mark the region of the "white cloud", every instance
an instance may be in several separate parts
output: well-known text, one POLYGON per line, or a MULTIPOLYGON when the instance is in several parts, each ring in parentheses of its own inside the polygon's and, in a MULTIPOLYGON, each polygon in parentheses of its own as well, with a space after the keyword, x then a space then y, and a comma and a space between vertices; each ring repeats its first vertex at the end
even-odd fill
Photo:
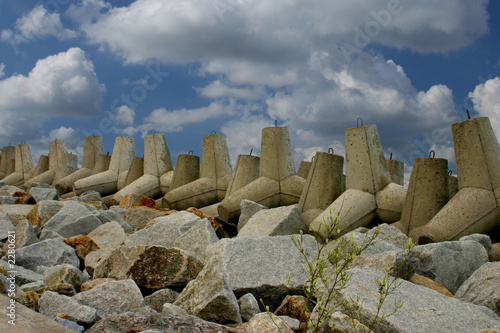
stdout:
POLYGON ((217 80, 202 88, 197 88, 197 90, 202 96, 215 99, 220 98, 228 97, 232 97, 247 100, 251 100, 255 99, 264 98, 266 95, 265 91, 261 88, 250 88, 230 87, 218 80, 217 80))
POLYGON ((78 48, 72 48, 67 51, 39 60, 27 76, 18 74, 0 80, 0 115, 2 119, 0 126, 0 136, 24 140, 39 136, 37 129, 45 122, 54 117, 72 117, 83 118, 95 116, 100 114, 100 106, 105 89, 104 85, 100 84, 91 61, 86 58, 84 51, 78 48))
POLYGON ((473 92, 469 92, 469 98, 471 98, 475 109, 481 116, 489 117, 497 138, 500 139, 500 77, 496 77, 487 81, 476 86, 473 92))
POLYGON ((63 27, 59 13, 49 13, 41 4, 32 9, 29 13, 16 20, 14 32, 8 29, 4 29, 1 35, 1 39, 5 41, 9 41, 15 44, 26 42, 39 38, 50 36, 55 37, 60 40, 65 40, 77 37, 77 32, 63 27))
POLYGON ((121 105, 121 106, 117 108, 115 113, 109 112, 107 112, 109 118, 115 126, 115 127, 121 125, 126 126, 130 126, 134 124, 135 111, 133 109, 126 105, 121 105))
POLYGON ((0 77, 4 76, 5 75, 4 68, 5 70, 5 65, 2 63, 0 63, 0 77))

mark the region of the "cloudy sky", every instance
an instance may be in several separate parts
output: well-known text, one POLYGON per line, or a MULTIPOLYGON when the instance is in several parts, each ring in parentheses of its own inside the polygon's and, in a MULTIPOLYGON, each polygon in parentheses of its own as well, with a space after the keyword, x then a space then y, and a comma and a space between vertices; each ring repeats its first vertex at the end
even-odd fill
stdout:
POLYGON ((72 0, 18 1, 0 0, 0 146, 31 143, 36 160, 48 150, 48 143, 56 138, 65 140, 68 150, 81 156, 84 136, 103 135, 106 151, 112 151, 115 136, 126 135, 135 137, 137 156, 143 155, 143 136, 155 132, 164 132, 175 164, 178 154, 192 150, 200 156, 203 136, 215 131, 226 136, 233 163, 238 154, 259 153, 261 129, 275 124, 289 126, 296 163, 331 147, 337 154, 344 154, 344 129, 356 126, 357 118, 362 117, 364 125, 377 124, 385 155, 412 165, 414 157, 425 157, 432 148, 437 156, 450 159, 450 169, 455 169, 451 130, 451 123, 466 119, 466 108, 475 116, 488 116, 500 138, 500 2, 485 0, 348 0, 138 0, 134 1, 72 0))

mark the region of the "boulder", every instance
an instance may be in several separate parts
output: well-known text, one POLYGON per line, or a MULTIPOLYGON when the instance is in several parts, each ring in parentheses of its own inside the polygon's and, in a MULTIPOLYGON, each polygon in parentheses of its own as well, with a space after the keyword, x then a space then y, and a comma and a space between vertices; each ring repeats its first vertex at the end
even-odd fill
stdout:
POLYGON ((238 232, 245 226, 248 221, 253 215, 259 211, 268 209, 269 208, 265 206, 252 201, 251 200, 243 199, 240 203, 241 213, 239 217, 238 224, 237 228, 238 232))
POLYGON ((500 262, 489 262, 484 264, 473 273, 460 287, 455 294, 455 297, 461 300, 473 303, 477 305, 482 305, 492 309, 500 318, 500 262))
POLYGON ((240 309, 240 313, 243 321, 249 321, 256 315, 261 312, 259 306, 258 302, 254 296, 250 293, 248 293, 244 295, 238 300, 238 304, 240 309))
POLYGON ((135 206, 127 209, 124 215, 124 219, 132 228, 136 230, 144 228, 149 221, 157 217, 162 216, 169 213, 165 210, 157 209, 145 206, 135 206))
POLYGON ((33 187, 31 188, 30 188, 28 193, 34 198, 37 203, 40 202, 44 200, 59 200, 59 193, 56 189, 37 187, 33 187))
POLYGON ((78 292, 82 283, 82 274, 77 267, 69 265, 58 265, 45 274, 43 280, 49 287, 53 285, 65 283, 69 284, 73 286, 76 292, 78 292))
POLYGON ((269 333, 294 333, 283 320, 273 314, 263 313, 259 313, 252 318, 249 322, 237 326, 237 328, 241 330, 246 333, 260 333, 264 332, 269 333))
POLYGON ((113 251, 115 249, 101 249, 99 250, 93 251, 88 254, 85 258, 84 265, 85 263, 85 270, 88 272, 89 276, 93 277, 95 269, 99 263, 109 256, 113 251))
POLYGON ((180 307, 170 303, 164 303, 162 309, 161 313, 163 314, 174 315, 189 315, 187 312, 187 311, 180 307))
POLYGON ((448 289, 431 279, 427 277, 418 274, 414 274, 410 281, 411 282, 417 285, 423 286, 436 291, 448 297, 454 297, 454 296, 448 289))
POLYGON ((219 240, 212 225, 208 219, 204 218, 196 222, 197 223, 187 231, 174 240, 172 246, 182 249, 192 254, 196 258, 203 263, 207 263, 208 257, 206 251, 208 246, 215 243, 219 240))
MULTIPOLYGON (((478 332, 482 330, 500 330, 500 320, 493 311, 483 306, 479 306, 442 295, 437 292, 404 280, 399 280, 400 285, 386 298, 382 306, 382 311, 387 314, 395 310, 396 301, 402 301, 402 306, 396 313, 384 318, 375 324, 373 331, 378 332, 396 333, 405 332, 411 333, 416 332, 478 332)), ((376 315, 379 302, 379 285, 375 279, 383 280, 383 272, 368 268, 366 269, 353 269, 346 271, 351 277, 345 288, 339 291, 339 300, 343 298, 353 307, 353 301, 359 297, 359 306, 357 310, 365 322, 371 322, 376 315)), ((357 318, 353 312, 354 308, 349 309, 342 305, 342 312, 357 318)), ((389 282, 393 279, 389 278, 389 282)))
POLYGON ((172 247, 175 241, 181 234, 178 227, 168 221, 163 221, 155 224, 148 228, 145 228, 137 231, 133 234, 127 237, 124 243, 126 246, 147 245, 156 245, 166 247, 172 247))
MULTIPOLYGON (((18 222, 14 230, 15 232, 15 245, 16 249, 26 246, 31 245, 39 241, 38 237, 37 237, 34 229, 30 221, 26 219, 22 219, 18 221, 18 222)), ((6 252, 8 249, 9 242, 6 242, 3 248, 6 252)))
POLYGON ((105 224, 111 222, 117 222, 122 228, 125 232, 129 232, 134 230, 133 229, 123 218, 125 211, 124 209, 117 209, 113 208, 113 209, 97 211, 95 214, 97 218, 99 218, 103 224, 105 224))
POLYGON ((164 289, 161 289, 148 296, 147 295, 144 299, 145 306, 146 305, 159 312, 162 312, 164 303, 174 303, 178 297, 179 293, 167 288, 164 289))
POLYGON ((83 260, 91 252, 97 250, 101 248, 94 242, 94 240, 87 236, 83 235, 73 236, 74 237, 65 238, 63 241, 68 245, 75 249, 75 252, 79 258, 83 260))
POLYGON ((52 266, 66 263, 75 266, 79 266, 79 259, 76 254, 74 249, 66 244, 60 239, 50 239, 48 240, 44 240, 39 242, 16 250, 16 263, 25 268, 33 270, 40 266, 52 266))
POLYGON ((92 213, 87 206, 76 201, 68 201, 61 210, 45 223, 42 230, 42 234, 48 231, 56 232, 66 238, 79 235, 86 235, 102 224, 101 220, 92 213))
POLYGON ((494 261, 493 254, 492 243, 491 238, 487 235, 483 234, 479 234, 475 233, 477 234, 473 234, 465 236, 459 239, 461 241, 467 240, 471 240, 476 241, 483 245, 486 250, 488 254, 489 261, 494 261))
POLYGON ((232 290, 228 280, 224 274, 221 268, 222 263, 216 260, 211 260, 198 275, 196 279, 190 282, 183 290, 174 304, 182 308, 191 314, 199 317, 205 320, 222 324, 231 323, 240 323, 242 322, 237 299, 232 290))
POLYGON ((68 328, 74 331, 79 333, 83 333, 85 329, 85 327, 77 324, 77 323, 71 320, 66 319, 59 317, 58 316, 55 320, 60 324, 63 326, 68 328))
POLYGON ((155 202, 154 200, 143 195, 131 193, 124 196, 120 202, 118 207, 128 209, 135 206, 144 206, 152 208, 156 207, 155 206, 155 202))
POLYGON ((311 312, 312 306, 308 301, 306 297, 298 295, 292 296, 288 295, 281 304, 276 310, 274 314, 278 316, 287 316, 299 320, 300 323, 306 323, 308 319, 309 312, 311 312))
POLYGON ((138 287, 134 281, 130 279, 107 282, 94 287, 93 289, 79 293, 72 297, 75 300, 84 305, 89 306, 96 309, 98 317, 105 318, 111 316, 120 314, 129 311, 133 311, 139 309, 143 304, 143 297, 138 287))
POLYGON ((80 290, 83 291, 81 292, 93 289, 94 287, 104 283, 117 280, 110 278, 98 278, 100 279, 96 279, 85 282, 80 286, 80 290))
POLYGON ((181 233, 187 232, 190 228, 198 223, 203 219, 196 214, 186 211, 181 211, 179 212, 173 213, 169 215, 158 217, 154 219, 147 224, 150 226, 157 223, 168 223, 173 225, 177 227, 181 233))
POLYGON ((468 279, 472 274, 476 270, 485 263, 489 261, 487 252, 481 244, 475 241, 451 241, 415 246, 412 253, 418 258, 419 262, 416 273, 428 277, 447 288, 453 294, 457 291, 464 281, 468 279))
POLYGON ((296 234, 307 231, 309 228, 305 221, 299 208, 293 205, 291 206, 284 206, 267 210, 262 210, 257 212, 249 219, 245 225, 238 233, 238 237, 245 236, 267 236, 290 235, 296 234))
POLYGON ((15 294, 15 299, 17 302, 22 304, 28 308, 34 311, 39 311, 39 297, 37 293, 33 291, 21 291, 17 290, 15 294))
POLYGON ((108 222, 98 227, 87 235, 101 248, 115 248, 123 244, 127 237, 123 229, 118 222, 112 221, 114 222, 108 222))
POLYGON ((8 214, 4 214, 0 216, 0 240, 3 241, 7 240, 8 236, 13 234, 11 233, 15 231, 15 227, 10 218, 8 214))
POLYGON ((10 276, 9 271, 15 272, 15 281, 17 285, 21 286, 29 283, 38 282, 43 280, 43 276, 40 274, 30 269, 27 269, 23 267, 15 265, 13 267, 6 261, 0 260, 0 274, 7 276, 10 276))
POLYGON ((79 303, 79 302, 72 298, 64 295, 60 295, 51 291, 45 291, 39 300, 39 312, 44 315, 54 320, 62 315, 68 319, 76 322, 80 324, 89 325, 93 324, 99 320, 96 309, 79 303))
POLYGON ((317 330, 315 326, 317 322, 317 312, 312 312, 309 327, 305 333, 356 333, 360 332, 369 333, 375 333, 357 320, 350 317, 340 311, 336 311, 331 314, 329 318, 325 319, 325 320, 321 326, 317 330))
POLYGON ((173 315, 154 313, 146 314, 127 312, 100 320, 93 327, 86 331, 86 333, 110 333, 133 332, 143 332, 149 330, 165 332, 200 333, 242 333, 235 329, 203 320, 197 317, 189 315, 173 315))
POLYGON ((42 228, 48 220, 49 220, 56 214, 64 207, 64 202, 57 201, 51 200, 44 201, 40 201, 32 208, 26 218, 35 226, 42 228))
POLYGON ((109 277, 119 279, 133 279, 137 284, 150 289, 160 289, 170 287, 182 287, 186 286, 188 282, 194 279, 202 269, 203 264, 188 253, 182 250, 175 248, 168 248, 160 246, 154 246, 138 245, 136 246, 122 246, 116 249, 108 256, 96 265, 94 272, 94 278, 100 278, 109 277))
MULTIPOLYGON (((361 255, 357 257, 349 264, 349 268, 374 268, 384 272, 388 270, 392 276, 396 276, 408 280, 414 275, 419 263, 417 258, 403 250, 399 250, 397 251, 387 251, 370 255, 361 255)), ((336 269, 334 267, 326 269, 336 269)))

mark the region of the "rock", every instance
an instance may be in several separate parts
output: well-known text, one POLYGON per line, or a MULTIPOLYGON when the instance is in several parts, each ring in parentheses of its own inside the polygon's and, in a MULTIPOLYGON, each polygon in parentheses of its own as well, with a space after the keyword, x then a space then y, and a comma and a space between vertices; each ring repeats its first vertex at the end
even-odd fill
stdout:
POLYGON ((294 318, 293 318, 286 316, 278 316, 278 318, 282 320, 293 332, 299 332, 300 326, 300 321, 294 318))
POLYGON ((496 243, 492 245, 493 261, 500 261, 500 243, 496 243))
MULTIPOLYGON (((26 246, 31 245, 39 241, 38 237, 37 237, 32 225, 30 221, 26 219, 23 219, 18 221, 17 225, 14 230, 15 234, 15 249, 20 248, 26 246)), ((8 249, 9 242, 6 242, 3 248, 6 252, 8 249)))
POLYGON ((44 201, 39 201, 31 210, 27 216, 27 219, 35 226, 40 227, 40 228, 44 226, 46 222, 52 218, 58 212, 64 207, 64 203, 59 201, 48 200, 44 201))
POLYGON ((101 220, 94 215, 86 206, 81 203, 74 201, 68 201, 60 211, 56 214, 43 226, 42 233, 49 231, 54 231, 66 238, 79 235, 86 235, 102 224, 101 220))
POLYGON ((143 195, 137 194, 126 194, 122 199, 119 204, 119 207, 127 209, 136 206, 144 206, 148 207, 153 208, 155 207, 155 203, 154 200, 143 195))
POLYGON ((203 263, 206 263, 208 259, 206 251, 208 246, 215 243, 219 240, 212 225, 208 219, 204 218, 196 222, 196 224, 183 234, 174 240, 172 246, 182 249, 192 254, 192 255, 203 263))
POLYGON ((460 287, 455 294, 455 297, 461 300, 473 303, 477 305, 483 305, 493 310, 500 318, 500 291, 499 287, 500 283, 500 262, 489 262, 484 264, 471 275, 460 287))
POLYGON ((167 214, 167 211, 159 209, 152 208, 144 206, 135 206, 127 209, 124 215, 124 219, 130 226, 136 230, 144 228, 149 221, 157 217, 167 214))
POLYGON ((248 293, 244 295, 238 300, 238 304, 240 309, 240 313, 243 321, 249 321, 257 314, 261 312, 259 306, 258 302, 254 296, 250 293, 248 293))
POLYGON ((10 218, 8 214, 4 214, 0 216, 0 240, 3 241, 7 239, 10 234, 11 236, 13 231, 14 233, 15 227, 10 218))
POLYGON ((247 323, 241 324, 236 327, 246 333, 260 333, 264 332, 269 333, 294 333, 286 324, 283 320, 273 314, 269 313, 260 313, 255 316, 247 323))
POLYGON ((49 287, 53 285, 65 283, 69 284, 73 286, 76 292, 78 292, 82 283, 82 273, 77 269, 79 268, 69 265, 59 265, 50 271, 43 280, 49 287))
POLYGON ((32 195, 28 193, 24 192, 17 192, 13 194, 13 196, 15 199, 14 205, 15 204, 36 204, 36 202, 32 195))
POLYGON ((85 329, 86 328, 82 326, 71 320, 69 320, 59 317, 58 316, 55 320, 60 324, 76 332, 82 333, 85 329))
POLYGON ((80 196, 76 197, 79 198, 76 200, 83 202, 89 202, 102 201, 102 197, 100 193, 96 191, 92 190, 82 193, 80 196))
POLYGON ((159 312, 162 312, 164 303, 174 303, 178 297, 179 293, 167 288, 164 289, 161 289, 148 296, 147 295, 144 299, 145 306, 146 305, 159 312))
POLYGON ((22 285, 34 282, 38 282, 43 280, 43 276, 30 269, 27 269, 23 267, 15 265, 12 268, 7 261, 0 260, 0 273, 6 276, 10 276, 9 272, 15 272, 15 280, 17 285, 22 285))
POLYGON ((94 287, 104 283, 117 280, 110 278, 98 278, 100 279, 96 279, 85 282, 81 284, 80 289, 83 293, 83 291, 87 291, 93 289, 94 287))
POLYGON ((52 231, 48 231, 41 234, 40 235, 40 240, 58 239, 64 240, 65 238, 56 232, 52 231))
POLYGON ((154 224, 161 223, 168 223, 173 225, 177 227, 181 233, 187 232, 190 228, 198 223, 203 219, 195 214, 191 213, 187 211, 180 211, 182 212, 177 212, 169 215, 158 217, 149 222, 147 227, 150 227, 154 224))
POLYGON ((123 244, 127 237, 123 229, 118 222, 112 221, 104 224, 98 227, 87 235, 101 248, 115 248, 123 244))
POLYGON ((34 270, 39 266, 52 266, 66 263, 75 266, 79 266, 79 260, 73 248, 72 248, 59 239, 49 239, 16 250, 16 263, 25 268, 34 270))
POLYGON ((238 233, 238 237, 245 236, 272 236, 297 234, 301 231, 307 231, 309 228, 305 221, 299 208, 293 205, 291 206, 284 206, 267 210, 262 210, 257 212, 249 219, 245 225, 238 233))
POLYGON ((294 296, 288 296, 284 299, 282 303, 276 310, 274 314, 278 316, 287 316, 291 318, 297 319, 301 323, 307 323, 309 316, 310 311, 311 313, 310 305, 306 297, 298 295, 294 296))
POLYGON ((261 205, 250 200, 245 199, 240 202, 241 213, 239 217, 238 224, 237 228, 238 232, 245 226, 248 221, 253 215, 259 211, 268 209, 268 207, 261 205))
POLYGON ((75 290, 74 286, 68 283, 56 283, 41 289, 39 292, 43 294, 46 291, 51 291, 61 295, 72 296, 76 294, 76 290, 75 290))
POLYGON ((109 256, 98 263, 94 271, 94 278, 98 278, 109 277, 119 279, 133 279, 137 284, 150 289, 160 289, 170 287, 182 287, 186 286, 188 282, 194 279, 202 269, 203 264, 188 253, 182 250, 175 248, 167 248, 160 246, 152 246, 138 245, 136 246, 122 246, 114 250, 109 256))
POLYGON ((85 305, 83 305, 71 297, 60 295, 51 291, 44 292, 39 301, 40 313, 54 320, 61 315, 67 315, 67 319, 74 321, 80 324, 93 324, 99 320, 96 309, 85 305))
POLYGON ((50 185, 45 183, 39 182, 33 182, 29 184, 28 190, 31 190, 33 188, 41 188, 50 189, 51 187, 50 185))
POLYGON ((172 315, 153 313, 148 315, 137 313, 128 312, 106 318, 101 320, 85 333, 111 333, 134 332, 143 332, 149 330, 157 330, 161 332, 203 333, 241 333, 241 332, 229 327, 212 323, 190 315, 172 315))
MULTIPOLYGON (((236 295, 241 296, 249 292, 253 294, 257 299, 276 299, 284 297, 287 292, 294 294, 302 293, 307 276, 303 266, 304 258, 290 236, 264 236, 262 237, 239 237, 231 239, 223 239, 214 244, 210 245, 207 251, 211 258, 207 264, 208 267, 213 259, 220 262, 220 272, 229 279, 229 284, 236 295), (284 281, 288 279, 290 274, 290 284, 288 289, 284 281)), ((316 257, 318 249, 318 244, 312 235, 302 235, 302 242, 304 251, 309 253, 312 258, 316 257)))
MULTIPOLYGON (((396 333, 403 332, 437 332, 476 332, 486 329, 500 329, 500 319, 488 308, 461 301, 457 299, 444 296, 430 289, 400 279, 401 284, 385 300, 381 310, 387 313, 394 311, 395 299, 402 302, 402 306, 396 313, 383 319, 375 324, 373 331, 378 332, 396 333)), ((352 276, 345 288, 339 291, 339 300, 343 298, 347 300, 347 304, 352 304, 351 298, 355 300, 359 297, 359 306, 358 310, 365 322, 371 322, 377 312, 377 306, 379 302, 379 285, 375 279, 383 279, 383 274, 379 270, 369 269, 351 269, 346 272, 352 276)), ((343 306, 343 312, 349 315, 349 310, 343 306)))
POLYGON ((370 255, 362 255, 357 257, 349 264, 349 268, 374 268, 384 272, 388 270, 392 276, 396 276, 408 280, 414 275, 419 263, 417 258, 403 250, 399 250, 397 251, 388 251, 370 255))
POLYGON ((59 200, 59 193, 56 189, 37 187, 33 187, 29 189, 29 194, 33 197, 36 202, 40 202, 44 200, 59 200))
POLYGON ((331 314, 330 318, 325 319, 322 325, 315 331, 315 325, 317 325, 317 312, 312 312, 309 328, 305 333, 359 333, 357 332, 374 333, 369 328, 364 325, 357 320, 350 317, 339 311, 336 311, 331 314))
POLYGON ((94 287, 93 289, 79 293, 72 297, 74 300, 96 309, 98 317, 105 318, 111 316, 120 314, 129 311, 134 311, 143 305, 143 298, 141 293, 135 282, 130 279, 125 280, 107 282, 94 287))
POLYGON ((211 260, 199 274, 196 279, 190 282, 183 290, 174 304, 184 309, 189 313, 205 320, 222 324, 231 323, 240 323, 242 322, 237 299, 232 291, 228 280, 222 272, 221 263, 216 260, 211 260))
POLYGON ((124 243, 126 246, 145 245, 156 245, 166 247, 172 247, 175 241, 181 234, 177 226, 167 221, 163 221, 155 224, 151 227, 142 229, 137 231, 133 234, 127 237, 124 243))
POLYGON ((161 313, 169 315, 189 315, 187 312, 187 311, 180 307, 170 303, 165 303, 163 305, 161 313))
POLYGON ((91 252, 101 248, 96 244, 94 240, 87 236, 83 235, 73 236, 74 237, 65 238, 63 241, 68 245, 75 249, 75 252, 79 258, 83 260, 91 252))
POLYGON ((470 277, 475 270, 488 261, 488 255, 484 247, 476 241, 450 241, 446 242, 436 243, 414 246, 413 253, 419 260, 419 264, 415 273, 428 277, 447 288, 453 295, 464 281, 470 277))
POLYGON ((414 274, 414 276, 409 281, 417 285, 423 286, 436 291, 447 297, 454 297, 454 296, 448 289, 431 279, 427 277, 418 274, 414 274))
POLYGON ((37 293, 33 291, 25 291, 21 292, 18 290, 15 295, 15 300, 30 309, 34 311, 39 311, 39 297, 37 293))
POLYGON ((18 289, 17 291, 18 293, 21 292, 32 291, 37 293, 44 288, 47 287, 47 286, 43 280, 41 281, 37 281, 21 285, 18 289))
POLYGON ((85 270, 88 272, 89 276, 93 277, 96 266, 103 260, 107 258, 112 253, 114 249, 101 249, 99 250, 93 251, 88 254, 85 258, 85 270))
POLYGON ((480 243, 480 244, 484 246, 488 254, 489 261, 494 261, 493 258, 493 254, 492 243, 491 238, 487 235, 483 234, 479 234, 475 233, 477 234, 473 234, 465 236, 459 239, 459 241, 470 240, 476 241, 480 243))
POLYGON ((22 219, 27 218, 27 216, 32 209, 34 205, 26 204, 19 204, 15 205, 0 205, 0 215, 7 214, 9 215, 14 226, 16 225, 18 220, 22 219))
POLYGON ((12 205, 16 204, 17 200, 17 198, 16 197, 8 196, 2 195, 4 196, 0 196, 0 204, 3 205, 12 205))
POLYGON ((133 231, 133 229, 123 218, 123 216, 125 212, 125 210, 121 209, 109 209, 111 210, 99 211, 94 214, 101 220, 101 222, 104 224, 111 222, 117 222, 122 228, 125 232, 133 231))

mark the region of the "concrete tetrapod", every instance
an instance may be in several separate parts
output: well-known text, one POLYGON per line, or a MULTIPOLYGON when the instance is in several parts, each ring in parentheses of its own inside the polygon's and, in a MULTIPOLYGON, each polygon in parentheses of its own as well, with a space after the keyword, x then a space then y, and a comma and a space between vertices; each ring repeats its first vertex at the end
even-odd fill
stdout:
POLYGON ((459 239, 463 236, 475 233, 487 233, 500 223, 498 213, 500 190, 500 148, 488 118, 480 117, 453 124, 452 128, 459 186, 459 190, 441 210, 425 225, 410 231, 409 236, 416 242, 421 244, 459 239))
POLYGON ((292 149, 288 127, 269 127, 262 130, 261 153, 259 178, 253 181, 247 185, 232 193, 223 200, 218 207, 219 218, 226 222, 232 219, 236 219, 240 214, 240 204, 241 200, 246 199, 253 201, 271 208, 281 205, 289 205, 298 203, 306 180, 296 175, 292 149))
POLYGON ((444 207, 449 200, 450 196, 449 185, 448 162, 446 159, 434 158, 416 158, 414 162, 406 197, 400 222, 396 226, 404 233, 408 235, 410 231, 426 224, 444 207))
POLYGON ((67 153, 65 144, 63 140, 55 140, 49 143, 49 170, 41 174, 26 181, 23 185, 27 188, 29 188, 31 183, 35 182, 44 183, 50 185, 54 182, 56 171, 61 164, 63 163, 64 157, 67 153))
POLYGON ((109 168, 110 163, 111 159, 111 156, 106 154, 98 154, 94 167, 93 166, 91 175, 95 175, 108 170, 109 168))
POLYGON ((102 137, 98 136, 86 136, 84 142, 84 147, 82 163, 82 167, 76 171, 66 176, 54 183, 56 188, 61 195, 72 191, 73 185, 77 180, 82 179, 88 177, 92 174, 92 170, 98 158, 99 154, 103 154, 103 148, 102 137))
POLYGON ((78 165, 77 163, 78 157, 76 156, 71 153, 69 154, 65 154, 62 159, 57 168, 56 171, 54 179, 54 184, 58 182, 65 177, 73 173, 77 170, 78 165))
POLYGON ((390 160, 386 160, 389 172, 391 179, 392 182, 399 185, 404 186, 404 163, 400 161, 389 159, 390 160))
POLYGON ((11 161, 15 161, 15 147, 11 146, 7 146, 2 148, 2 157, 0 163, 0 179, 4 178, 14 172, 14 168, 9 168, 9 164, 14 165, 11 161))
POLYGON ((298 207, 301 211, 305 220, 308 225, 334 201, 340 196, 343 191, 342 186, 342 176, 344 158, 342 156, 321 152, 317 152, 315 156, 300 199, 298 207))
POLYGON ((140 194, 152 198, 156 198, 162 194, 160 186, 160 177, 164 174, 173 170, 173 167, 167 143, 164 134, 157 133, 148 135, 144 138, 145 152, 143 165, 144 175, 123 188, 113 196, 113 202, 118 205, 126 194, 140 194))
POLYGON ((127 177, 125 182, 125 186, 129 185, 130 184, 144 175, 144 158, 134 156, 131 163, 130 167, 128 171, 127 177))
POLYGON ((49 170, 49 156, 45 155, 41 155, 37 164, 34 172, 33 177, 35 177, 49 170))
POLYGON ((20 144, 15 147, 15 167, 14 172, 2 179, 2 181, 9 185, 19 186, 23 185, 25 181, 31 178, 35 170, 35 166, 32 152, 30 144, 20 144))
POLYGON ((377 130, 375 125, 346 129, 346 190, 325 210, 311 223, 310 228, 323 238, 328 238, 327 226, 332 226, 336 218, 340 218, 340 230, 345 233, 361 226, 366 226, 376 219, 388 223, 399 221, 400 219, 407 190, 402 186, 391 182, 390 174, 383 153, 377 130))
POLYGON ((92 190, 99 192, 103 197, 115 193, 122 188, 127 176, 129 168, 135 153, 134 139, 130 137, 121 136, 116 138, 115 143, 108 170, 79 180, 75 182, 73 187, 75 195, 79 195, 87 191, 92 190))
POLYGON ((229 154, 225 137, 220 134, 211 134, 203 137, 203 143, 202 162, 200 170, 200 178, 194 181, 169 191, 164 197, 163 202, 163 207, 180 210, 192 207, 201 208, 216 203, 224 198, 228 186, 232 171, 229 154))

